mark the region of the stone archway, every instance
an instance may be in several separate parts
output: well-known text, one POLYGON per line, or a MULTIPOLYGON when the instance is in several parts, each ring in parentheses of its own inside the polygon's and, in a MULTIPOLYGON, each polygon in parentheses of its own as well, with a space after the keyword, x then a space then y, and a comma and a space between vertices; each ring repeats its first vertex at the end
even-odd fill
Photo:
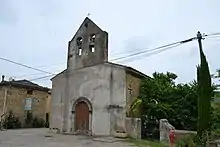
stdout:
POLYGON ((91 133, 92 114, 92 106, 90 102, 87 98, 81 97, 80 97, 73 103, 72 112, 72 131, 76 133, 85 134, 91 133))

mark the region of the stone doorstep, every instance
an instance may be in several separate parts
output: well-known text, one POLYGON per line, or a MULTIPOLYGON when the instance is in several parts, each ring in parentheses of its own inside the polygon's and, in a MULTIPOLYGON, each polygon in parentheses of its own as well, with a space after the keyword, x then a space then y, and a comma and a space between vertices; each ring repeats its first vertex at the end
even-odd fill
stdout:
MULTIPOLYGON (((80 135, 90 137, 92 138, 92 141, 97 141, 102 142, 111 143, 119 141, 123 141, 125 138, 125 134, 126 134, 127 137, 127 134, 126 133, 116 133, 114 136, 104 135, 92 135, 91 131, 85 132, 84 133, 79 131, 75 132, 64 132, 60 134, 65 135, 80 135)), ((56 132, 57 134, 57 130, 55 129, 53 129, 48 132, 56 132)))
POLYGON ((109 137, 102 137, 100 138, 93 138, 92 141, 96 141, 103 142, 111 143, 115 142, 115 140, 109 137))
POLYGON ((91 140, 96 141, 102 142, 111 143, 121 141, 125 140, 124 139, 112 137, 108 137, 102 136, 104 137, 96 137, 91 140))
POLYGON ((128 136, 127 133, 125 133, 115 132, 114 137, 119 138, 126 138, 128 136))
POLYGON ((83 132, 81 131, 78 131, 74 132, 63 132, 60 134, 67 135, 80 135, 89 136, 93 136, 91 132, 92 131, 87 131, 83 132))
POLYGON ((90 133, 88 134, 82 134, 78 132, 66 132, 61 134, 66 135, 80 135, 90 137, 92 138, 92 141, 97 141, 102 142, 111 143, 124 140, 124 138, 115 137, 109 136, 105 136, 99 135, 101 136, 97 135, 91 135, 90 133))

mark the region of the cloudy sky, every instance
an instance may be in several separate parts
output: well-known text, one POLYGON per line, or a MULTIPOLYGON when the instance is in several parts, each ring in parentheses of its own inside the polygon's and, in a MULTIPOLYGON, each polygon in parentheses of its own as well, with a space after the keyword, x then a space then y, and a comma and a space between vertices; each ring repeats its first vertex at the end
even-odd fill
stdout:
MULTIPOLYGON (((109 1, 99 0, 37 0, 0 0, 0 56, 9 59, 54 73, 61 71, 66 68, 67 45, 88 13, 92 14, 89 17, 104 30, 109 33, 109 60, 145 49, 149 49, 174 42, 190 38, 195 36, 198 30, 207 34, 220 32, 220 10, 219 8, 220 4, 219 0, 150 0, 138 0, 134 1, 130 0, 113 0, 109 1)), ((143 58, 138 59, 131 62, 124 62, 123 64, 131 66, 149 75, 155 71, 162 72, 170 71, 176 73, 178 76, 177 82, 188 82, 196 78, 196 66, 199 62, 198 49, 198 43, 195 41, 165 51, 161 53, 151 56, 147 55, 143 58)), ((34 79, 39 77, 46 76, 46 74, 22 67, 0 60, 1 69, 0 74, 4 74, 7 78, 12 77, 16 79, 34 79)), ((216 69, 220 68, 220 37, 210 37, 203 40, 203 45, 210 67, 211 72, 214 73, 216 69)), ((44 86, 51 86, 50 78, 33 81, 44 86)))

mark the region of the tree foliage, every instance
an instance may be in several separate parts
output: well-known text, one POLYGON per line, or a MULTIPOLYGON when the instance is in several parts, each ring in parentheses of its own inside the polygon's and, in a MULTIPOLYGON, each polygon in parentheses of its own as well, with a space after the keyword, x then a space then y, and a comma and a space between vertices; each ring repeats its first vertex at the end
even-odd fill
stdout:
POLYGON ((211 122, 211 99, 213 92, 212 86, 211 83, 211 78, 208 64, 206 60, 206 58, 201 48, 200 49, 200 54, 201 62, 200 66, 197 67, 197 73, 198 89, 197 94, 198 92, 198 125, 197 132, 199 137, 202 138, 200 137, 209 130, 210 130, 211 122))
POLYGON ((141 111, 142 117, 149 119, 154 119, 158 120, 163 119, 167 119, 175 128, 179 129, 196 130, 197 118, 197 93, 196 95, 197 84, 195 81, 191 83, 187 84, 175 84, 175 80, 178 76, 176 74, 169 72, 165 73, 158 73, 153 73, 153 78, 149 79, 144 79, 141 84, 140 94, 139 99, 142 100, 139 111, 141 111))
MULTIPOLYGON (((207 129, 217 130, 220 126, 220 112, 215 109, 211 107, 211 97, 214 96, 214 92, 215 87, 211 85, 211 80, 209 83, 209 78, 201 76, 200 79, 206 80, 206 83, 202 83, 207 88, 203 88, 195 81, 185 84, 176 84, 175 82, 177 75, 169 72, 165 73, 160 73, 154 72, 152 78, 143 79, 141 83, 140 93, 138 99, 134 102, 131 109, 143 119, 141 120, 145 120, 144 124, 149 128, 149 126, 154 127, 154 128, 159 126, 158 121, 161 119, 167 119, 176 129, 187 130, 191 130, 196 131, 198 128, 198 123, 200 127, 201 125, 203 130, 207 129), (201 98, 202 95, 205 100, 202 102, 197 98, 201 98), (207 118, 207 123, 201 122, 197 122, 202 120, 206 121, 207 118), (198 117, 198 114, 202 114, 203 117, 198 117), (200 107, 200 111, 198 107, 200 107)), ((201 84, 201 80, 197 82, 201 84)))

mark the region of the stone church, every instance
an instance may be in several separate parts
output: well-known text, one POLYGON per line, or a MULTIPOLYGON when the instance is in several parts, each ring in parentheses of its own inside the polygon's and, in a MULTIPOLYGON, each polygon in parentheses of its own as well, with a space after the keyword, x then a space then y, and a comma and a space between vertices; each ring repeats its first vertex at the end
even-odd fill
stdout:
POLYGON ((128 134, 136 129, 136 135, 140 130, 139 118, 131 121, 128 121, 130 117, 129 114, 131 104, 138 96, 139 92, 140 82, 142 78, 148 78, 146 75, 130 67, 125 66, 109 62, 108 59, 108 33, 104 31, 91 20, 87 16, 74 36, 70 42, 69 40, 67 60, 67 68, 62 72, 52 78, 52 93, 51 112, 50 129, 56 129, 63 133, 80 133, 94 135, 113 135, 118 132, 123 132, 128 134))

